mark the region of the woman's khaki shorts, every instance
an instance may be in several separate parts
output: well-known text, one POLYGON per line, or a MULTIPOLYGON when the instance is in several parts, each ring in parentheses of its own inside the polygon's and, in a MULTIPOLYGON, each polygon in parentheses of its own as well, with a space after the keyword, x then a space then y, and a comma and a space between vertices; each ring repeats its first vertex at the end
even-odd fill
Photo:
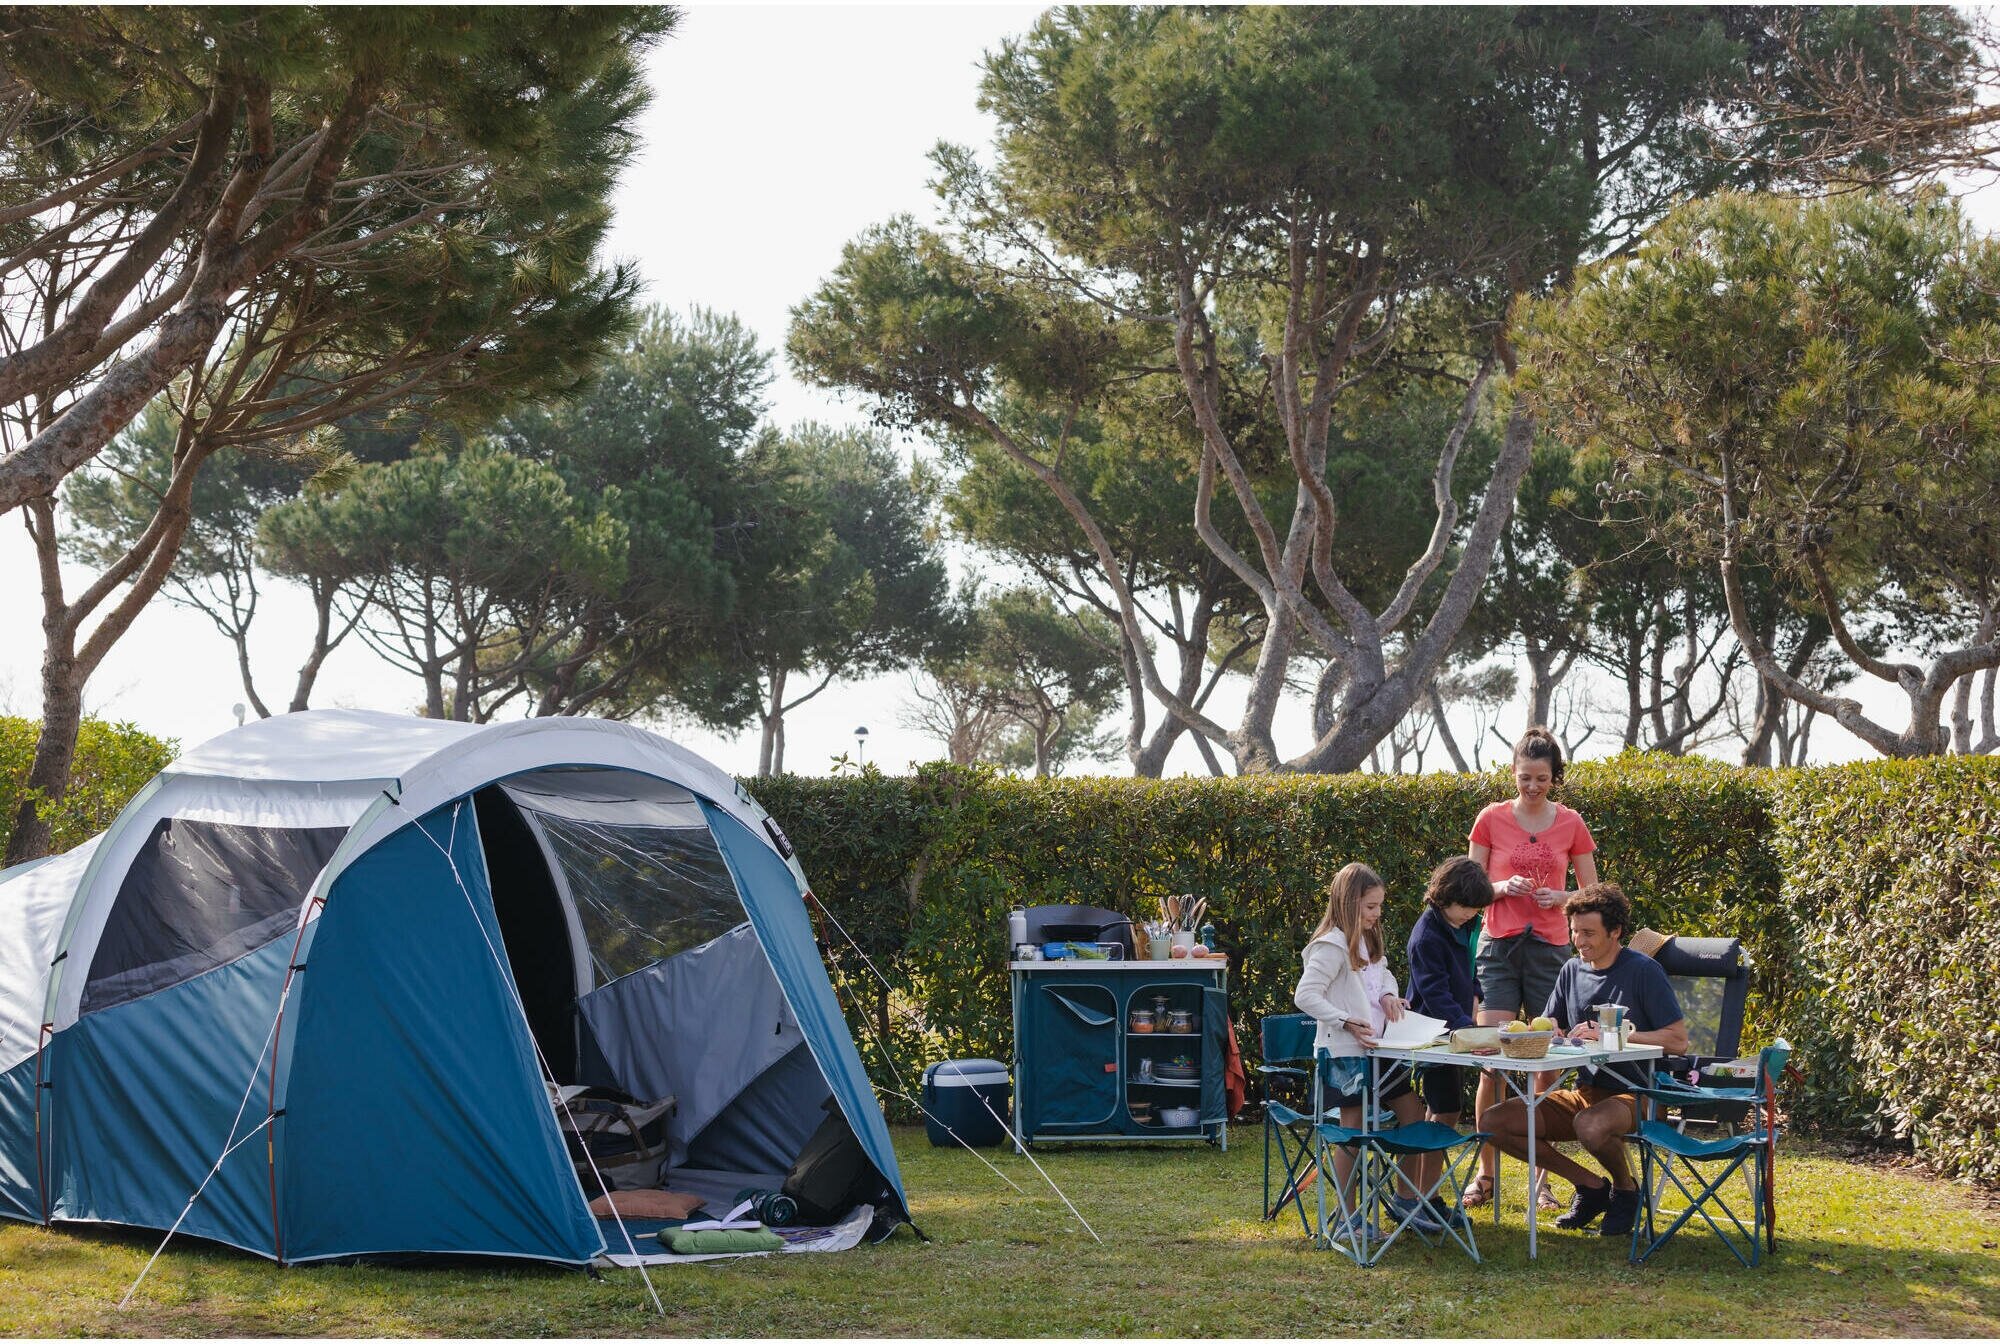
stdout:
POLYGON ((1530 929, 1506 938, 1483 937, 1476 956, 1475 968, 1483 1010, 1513 1013, 1525 1008, 1528 1018, 1542 1014, 1555 988, 1557 976, 1572 954, 1568 945, 1556 946, 1540 940, 1530 929))

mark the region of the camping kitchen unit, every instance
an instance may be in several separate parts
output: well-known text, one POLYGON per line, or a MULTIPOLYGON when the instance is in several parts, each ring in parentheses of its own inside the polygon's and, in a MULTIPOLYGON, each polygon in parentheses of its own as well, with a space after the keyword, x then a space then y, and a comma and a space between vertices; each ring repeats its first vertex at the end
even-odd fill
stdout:
POLYGON ((725 1209, 739 1188, 774 1186, 831 1112, 842 1113, 871 1162, 877 1227, 908 1218, 890 1136, 815 945, 802 875, 781 832, 729 776, 675 744, 626 724, 570 717, 478 725, 333 709, 255 721, 184 754, 141 791, 104 833, 65 854, 0 873, 0 1215, 42 1223, 101 1222, 168 1229, 200 1188, 181 1230, 288 1263, 375 1253, 436 1252, 589 1263, 614 1233, 589 1210, 569 1099, 584 1087, 654 1104, 666 1183, 725 1209))
POLYGON ((1182 1139, 1227 1143, 1225 1075, 1227 1043, 1226 964, 1220 957, 1169 961, 1011 961, 1015 1043, 1014 1137, 1026 1143, 1081 1140, 1182 1139))

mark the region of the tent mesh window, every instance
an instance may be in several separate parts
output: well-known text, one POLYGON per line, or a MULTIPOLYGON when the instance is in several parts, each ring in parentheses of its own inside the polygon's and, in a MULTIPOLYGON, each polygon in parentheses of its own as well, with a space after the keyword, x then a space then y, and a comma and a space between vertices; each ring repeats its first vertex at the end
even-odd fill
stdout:
POLYGON ((658 827, 583 821, 540 813, 535 819, 561 867, 585 933, 598 983, 604 984, 709 941, 746 922, 746 914, 721 853, 706 827, 658 827))
POLYGON ((158 821, 126 873, 98 943, 81 1002, 83 1013, 100 1010, 150 994, 232 961, 292 930, 307 892, 346 833, 345 827, 279 828, 168 818, 158 821))

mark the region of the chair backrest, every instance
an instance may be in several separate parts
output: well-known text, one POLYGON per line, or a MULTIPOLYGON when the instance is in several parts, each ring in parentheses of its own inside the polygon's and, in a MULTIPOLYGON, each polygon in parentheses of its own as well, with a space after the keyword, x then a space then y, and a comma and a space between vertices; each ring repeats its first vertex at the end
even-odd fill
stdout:
POLYGON ((1310 1015, 1301 1013, 1267 1015, 1260 1021, 1260 1043, 1263 1062, 1270 1064, 1286 1064, 1309 1063, 1313 1058, 1317 1023, 1310 1015))
POLYGON ((1050 905, 1029 907, 1025 910, 1029 941, 1038 943, 1052 940, 1044 934, 1050 925, 1068 925, 1096 930, 1093 940, 1120 943, 1128 958, 1134 955, 1135 948, 1130 918, 1110 910, 1083 905, 1050 905))
POLYGON ((1739 939, 1673 937, 1654 954, 1673 987, 1683 1009, 1690 1030, 1690 1055, 1733 1057, 1739 1052, 1749 981, 1749 963, 1739 939))

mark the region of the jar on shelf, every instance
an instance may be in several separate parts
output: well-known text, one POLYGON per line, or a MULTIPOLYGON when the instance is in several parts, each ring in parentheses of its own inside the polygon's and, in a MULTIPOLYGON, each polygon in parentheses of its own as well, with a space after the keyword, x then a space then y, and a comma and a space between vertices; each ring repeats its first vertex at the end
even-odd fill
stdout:
POLYGON ((1175 1034, 1192 1034, 1195 1030, 1194 1016, 1190 1010, 1174 1009, 1169 1012, 1165 1030, 1175 1034))
POLYGON ((1156 1031, 1156 1019, 1153 1011, 1145 1009, 1133 1009, 1128 1016, 1128 1029, 1135 1034, 1149 1034, 1156 1031))

